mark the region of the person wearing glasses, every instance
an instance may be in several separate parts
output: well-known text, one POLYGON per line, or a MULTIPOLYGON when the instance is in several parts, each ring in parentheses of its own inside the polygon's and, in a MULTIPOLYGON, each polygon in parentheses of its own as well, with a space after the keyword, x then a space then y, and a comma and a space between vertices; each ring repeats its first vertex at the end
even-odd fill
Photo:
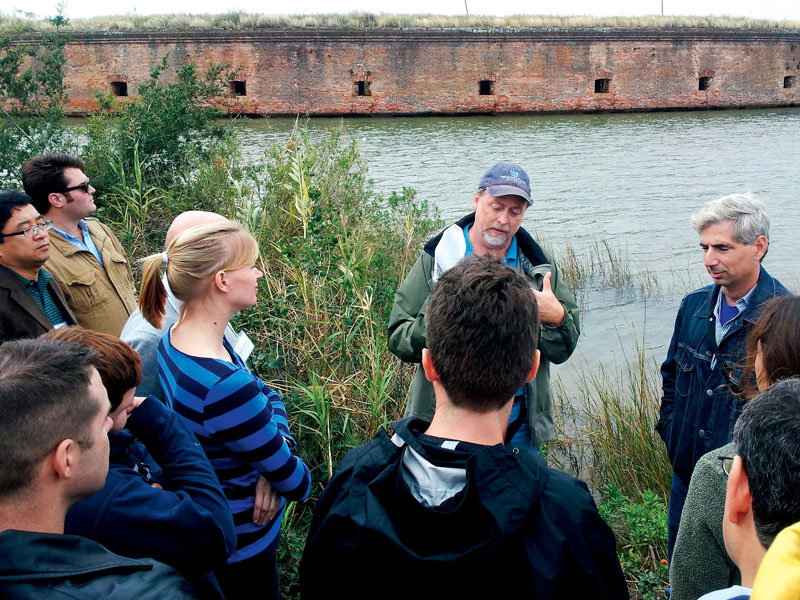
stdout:
MULTIPOLYGON (((780 532, 800 521, 800 501, 797 492, 800 487, 800 379, 790 378, 779 381, 748 402, 735 426, 733 440, 734 447, 729 456, 720 457, 726 473, 726 493, 722 526, 724 543, 728 554, 741 572, 741 583, 704 594, 699 600, 737 600, 749 598, 762 561, 780 532)), ((779 594, 767 594, 753 597, 775 599, 779 594)), ((796 587, 796 582, 785 582, 790 586, 796 587)))
POLYGON ((15 339, 36 337, 55 327, 76 324, 76 319, 70 310, 57 282, 42 266, 49 259, 51 247, 47 230, 52 222, 44 219, 33 205, 30 197, 21 191, 12 190, 0 192, 0 343, 15 339))
MULTIPOLYGON (((708 453, 699 459, 692 475, 678 531, 670 569, 671 600, 694 600, 711 591, 739 584, 742 579, 738 568, 726 550, 723 538, 724 507, 727 481, 735 453, 734 443, 730 443, 708 453)), ((765 305, 748 338, 745 365, 740 386, 743 390, 742 398, 751 398, 764 391, 781 379, 800 376, 800 296, 783 296, 772 300, 765 305)))
POLYGON ((58 282, 73 313, 83 327, 118 337, 129 316, 136 308, 135 285, 127 256, 120 243, 109 228, 90 216, 97 208, 93 196, 96 190, 90 185, 82 159, 64 154, 43 154, 31 158, 22 167, 23 184, 35 207, 45 218, 51 220, 54 234, 50 236, 52 251, 46 267, 58 282))

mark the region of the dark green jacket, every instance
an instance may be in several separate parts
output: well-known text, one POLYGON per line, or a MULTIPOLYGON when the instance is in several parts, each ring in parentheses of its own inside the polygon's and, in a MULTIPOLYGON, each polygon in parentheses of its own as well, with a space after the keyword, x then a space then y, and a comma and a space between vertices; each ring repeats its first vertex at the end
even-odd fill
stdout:
MULTIPOLYGON (((557 326, 542 325, 539 346, 541 353, 541 363, 536 378, 525 385, 525 394, 528 401, 530 426, 535 447, 553 437, 552 402, 549 383, 551 363, 559 364, 567 360, 575 349, 580 332, 578 308, 572 295, 561 280, 555 263, 522 226, 516 234, 518 245, 518 265, 534 289, 541 291, 545 274, 552 271, 551 288, 566 310, 563 322, 557 326)), ((434 253, 443 236, 443 231, 427 243, 421 255, 397 292, 388 327, 388 347, 402 361, 421 363, 422 349, 426 346, 426 330, 425 315, 433 287, 434 253)), ((410 389, 405 415, 431 420, 435 409, 435 399, 432 386, 426 378, 420 364, 410 389)), ((474 222, 474 212, 453 225, 462 228, 474 222)))

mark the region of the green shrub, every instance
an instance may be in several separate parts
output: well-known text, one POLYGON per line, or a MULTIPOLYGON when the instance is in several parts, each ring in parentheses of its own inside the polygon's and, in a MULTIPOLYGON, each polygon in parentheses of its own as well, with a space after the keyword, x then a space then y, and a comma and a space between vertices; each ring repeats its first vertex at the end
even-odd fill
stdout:
POLYGON ((617 553, 628 582, 631 598, 641 600, 658 600, 666 597, 665 591, 668 586, 667 543, 667 515, 665 502, 659 494, 646 490, 636 499, 632 499, 615 486, 607 484, 603 493, 604 500, 599 507, 600 516, 614 529, 617 540, 617 553))
POLYGON ((355 143, 345 143, 338 131, 312 140, 307 129, 299 129, 286 142, 267 150, 264 171, 243 171, 238 184, 237 217, 246 223, 259 241, 264 282, 257 306, 237 316, 236 326, 245 329, 257 343, 252 362, 265 380, 283 394, 299 450, 310 468, 315 483, 311 501, 292 510, 283 521, 287 544, 279 553, 284 597, 297 597, 297 566, 316 499, 346 451, 371 439, 379 429, 400 417, 414 369, 400 364, 388 351, 385 327, 397 287, 416 257, 421 241, 442 225, 435 212, 424 202, 417 201, 411 189, 393 195, 387 200, 375 196, 355 143))
POLYGON ((0 189, 21 188, 21 165, 29 158, 41 152, 74 150, 78 143, 66 125, 64 110, 66 98, 63 82, 64 50, 67 40, 59 28, 67 22, 61 13, 49 20, 45 30, 38 38, 16 39, 21 32, 13 26, 8 33, 0 34, 0 189))
POLYGON ((191 175, 198 165, 217 153, 217 144, 233 134, 213 121, 223 114, 213 101, 223 93, 226 65, 216 64, 199 73, 193 61, 176 68, 174 75, 168 69, 168 54, 151 73, 149 80, 138 87, 138 95, 121 101, 108 92, 97 96, 100 110, 90 118, 87 134, 88 142, 83 152, 87 172, 101 196, 118 183, 120 170, 130 174, 137 168, 141 171, 148 186, 171 188, 183 178, 191 175))

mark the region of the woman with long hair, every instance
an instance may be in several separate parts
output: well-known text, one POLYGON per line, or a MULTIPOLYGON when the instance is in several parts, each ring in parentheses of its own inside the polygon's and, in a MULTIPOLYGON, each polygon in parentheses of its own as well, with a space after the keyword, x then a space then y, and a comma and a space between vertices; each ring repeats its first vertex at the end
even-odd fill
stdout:
MULTIPOLYGON (((732 443, 707 453, 699 460, 692 475, 670 566, 671 600, 694 600, 710 591, 727 588, 740 582, 740 573, 726 552, 722 532, 727 476, 723 469, 723 461, 718 458, 732 455, 734 451, 732 443)), ((746 359, 740 383, 743 400, 750 399, 781 379, 800 375, 800 296, 784 296, 773 299, 766 304, 748 337, 746 359)))
POLYGON ((302 460, 293 453, 296 444, 289 431, 286 410, 278 394, 252 373, 224 337, 225 328, 234 313, 256 304, 258 280, 264 275, 257 267, 258 243, 239 223, 229 221, 190 228, 178 235, 164 252, 144 259, 140 306, 142 314, 153 326, 160 328, 167 293, 160 272, 165 268, 167 284, 176 298, 182 302, 179 321, 164 335, 159 345, 159 374, 166 402, 188 422, 214 467, 230 504, 237 532, 237 546, 222 569, 214 571, 227 599, 280 597, 275 551, 279 540, 282 511, 286 499, 304 501, 310 492, 310 472, 302 460))

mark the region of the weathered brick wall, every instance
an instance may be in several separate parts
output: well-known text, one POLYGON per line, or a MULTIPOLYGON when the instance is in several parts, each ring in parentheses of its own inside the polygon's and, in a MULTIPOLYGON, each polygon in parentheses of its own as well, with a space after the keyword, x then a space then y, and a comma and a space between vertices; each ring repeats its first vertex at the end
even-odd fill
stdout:
POLYGON ((647 29, 472 31, 421 30, 291 29, 250 32, 76 33, 67 48, 66 83, 70 100, 68 111, 81 115, 95 107, 94 94, 114 81, 126 82, 130 95, 168 51, 171 65, 181 65, 193 58, 201 67, 212 62, 228 62, 241 68, 236 78, 245 82, 244 112, 261 115, 428 114, 633 110, 721 107, 783 106, 797 104, 800 81, 800 31, 778 31, 647 29), (605 93, 595 93, 595 80, 608 79, 605 93), (698 90, 700 77, 710 77, 707 90, 698 90), (490 95, 479 95, 480 80, 489 88, 490 95), (796 77, 793 87, 783 87, 786 76, 796 77), (358 80, 370 95, 357 96, 358 80))

